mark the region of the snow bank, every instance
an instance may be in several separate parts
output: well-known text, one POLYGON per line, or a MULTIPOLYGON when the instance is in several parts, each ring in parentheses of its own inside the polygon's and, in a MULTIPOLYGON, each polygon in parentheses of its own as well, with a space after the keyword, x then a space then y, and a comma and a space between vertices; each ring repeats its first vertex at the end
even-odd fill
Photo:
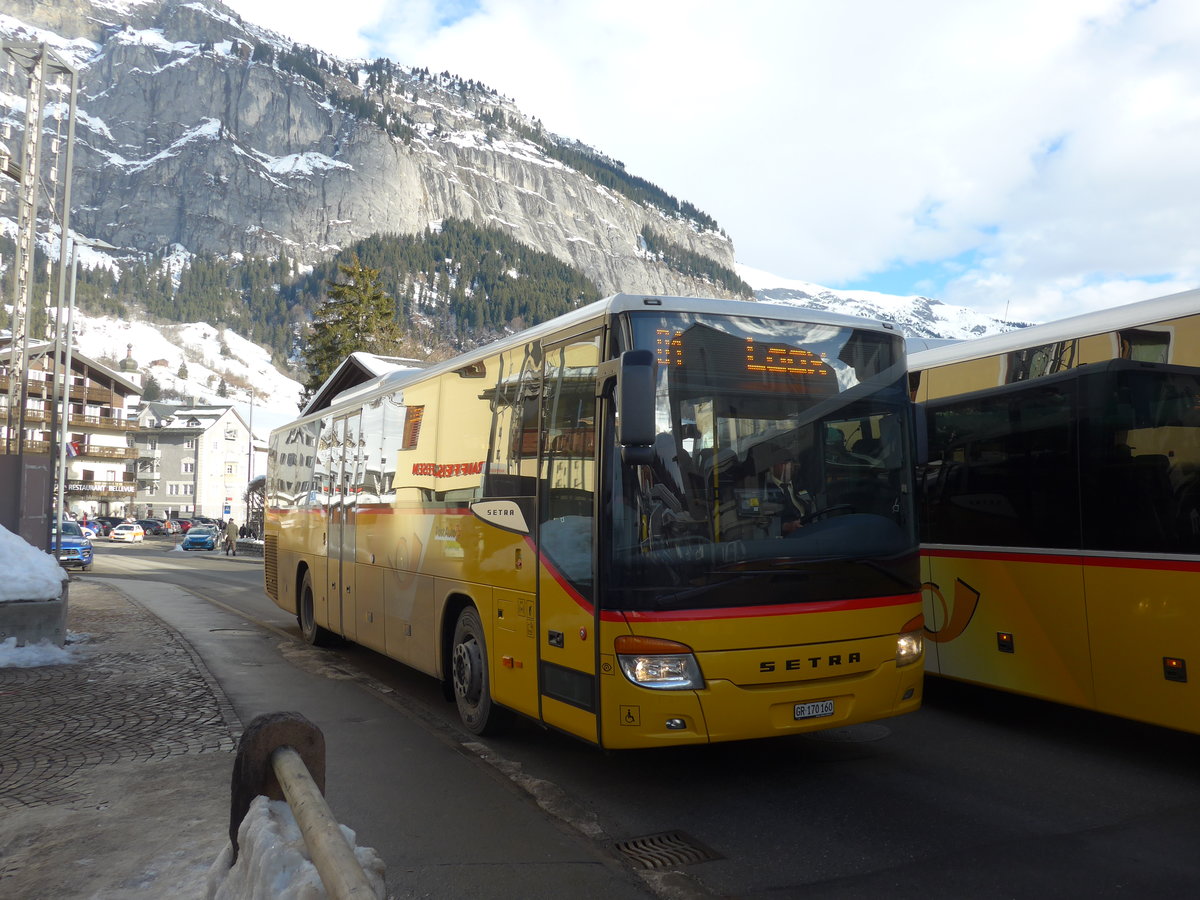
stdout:
MULTIPOLYGON (((208 872, 207 900, 323 900, 327 895, 314 865, 309 858, 303 837, 287 803, 258 796, 253 801, 238 830, 239 857, 231 869, 232 847, 228 842, 208 872)), ((341 829, 364 870, 377 898, 385 898, 384 864, 373 848, 357 848, 355 832, 342 824, 341 829)))
POLYGON ((62 594, 62 583, 69 577, 52 555, 34 547, 17 535, 0 526, 0 602, 14 600, 45 600, 57 598, 62 594))
POLYGON ((8 667, 15 668, 36 667, 71 663, 75 661, 70 649, 46 641, 33 645, 17 646, 17 638, 14 636, 0 642, 0 668, 8 667))

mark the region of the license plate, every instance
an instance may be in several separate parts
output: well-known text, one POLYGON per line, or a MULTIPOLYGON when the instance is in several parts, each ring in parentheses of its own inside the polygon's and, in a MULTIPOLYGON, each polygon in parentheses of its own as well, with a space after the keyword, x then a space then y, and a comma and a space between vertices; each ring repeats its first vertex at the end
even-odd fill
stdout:
POLYGON ((831 699, 795 704, 794 711, 794 718, 797 720, 809 718, 832 716, 834 713, 834 701, 831 699))

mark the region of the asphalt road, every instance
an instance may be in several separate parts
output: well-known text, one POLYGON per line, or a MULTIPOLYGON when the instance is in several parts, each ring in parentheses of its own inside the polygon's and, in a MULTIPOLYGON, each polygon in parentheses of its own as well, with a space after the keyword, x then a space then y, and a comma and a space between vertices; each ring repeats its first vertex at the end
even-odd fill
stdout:
MULTIPOLYGON (((630 860, 617 844, 650 837, 665 842, 680 861, 668 868, 683 875, 648 881, 661 896, 782 897, 1141 897, 1152 893, 1194 895, 1200 886, 1200 737, 930 678, 922 711, 906 717, 803 737, 669 750, 606 753, 524 722, 503 737, 481 741, 459 730, 454 707, 443 700, 436 682, 367 650, 349 644, 318 653, 332 675, 387 698, 391 710, 478 757, 536 797, 548 816, 605 847, 622 863, 630 860)), ((294 619, 276 608, 261 592, 261 560, 172 551, 169 537, 131 546, 99 544, 93 576, 175 584, 245 618, 246 627, 300 640, 294 619)), ((367 787, 380 774, 366 766, 355 775, 367 787)), ((387 829, 383 817, 363 830, 387 829)))

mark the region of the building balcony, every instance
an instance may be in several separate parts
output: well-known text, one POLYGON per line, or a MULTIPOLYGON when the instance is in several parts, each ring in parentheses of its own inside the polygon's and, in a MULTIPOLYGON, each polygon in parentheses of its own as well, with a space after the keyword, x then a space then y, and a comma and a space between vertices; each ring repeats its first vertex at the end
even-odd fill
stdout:
MULTIPOLYGON (((76 450, 74 456, 81 458, 98 458, 107 459, 130 460, 138 458, 138 452, 136 448, 113 446, 97 445, 85 442, 72 442, 76 450)), ((57 442, 42 440, 25 440, 24 445, 25 452, 34 453, 46 453, 57 452, 57 442)), ((6 452, 4 439, 0 435, 0 455, 6 452)))
POLYGON ((89 443, 79 447, 79 456, 88 457, 98 457, 102 458, 130 460, 139 458, 139 452, 136 448, 130 447, 97 445, 89 443))
POLYGON ((27 409, 24 412, 24 421, 27 426, 36 423, 46 423, 50 421, 51 417, 51 411, 43 409, 27 409))
POLYGON ((137 419, 105 415, 84 415, 72 413, 69 422, 71 427, 127 431, 138 430, 137 419))
MULTIPOLYGON (((33 440, 24 440, 23 450, 25 453, 36 454, 49 454, 51 451, 51 445, 49 441, 33 440)), ((9 443, 0 435, 0 455, 4 455, 10 453, 9 443)), ((12 442, 11 453, 15 455, 17 452, 15 440, 12 442)))
MULTIPOLYGON (((113 390, 92 384, 84 384, 81 378, 75 377, 72 381, 70 396, 72 402, 81 403, 112 404, 121 402, 121 395, 116 394, 113 390)), ((61 378, 52 388, 49 376, 37 370, 31 370, 26 381, 27 396, 48 400, 60 400, 62 395, 61 378)), ((7 391, 9 383, 9 377, 6 369, 0 372, 0 389, 7 391)))
MULTIPOLYGON (((70 416, 69 425, 78 429, 103 430, 135 431, 139 427, 136 418, 129 418, 108 414, 88 415, 72 412, 70 416)), ((35 409, 27 408, 24 413, 24 421, 26 425, 50 423, 52 416, 50 409, 35 409)), ((0 425, 7 414, 6 409, 0 407, 0 425)))
POLYGON ((160 448, 153 448, 137 447, 137 458, 147 460, 157 460, 161 459, 162 452, 160 448))
POLYGON ((136 473, 138 481, 145 481, 156 482, 161 480, 161 472, 157 470, 140 470, 136 473))

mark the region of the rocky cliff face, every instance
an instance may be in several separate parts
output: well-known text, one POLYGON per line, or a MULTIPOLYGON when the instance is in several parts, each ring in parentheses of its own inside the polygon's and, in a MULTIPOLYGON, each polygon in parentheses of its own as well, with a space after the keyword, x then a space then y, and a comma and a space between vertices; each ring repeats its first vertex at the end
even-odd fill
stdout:
POLYGON ((31 40, 65 39, 58 49, 74 55, 81 77, 75 165, 73 227, 124 248, 157 253, 177 244, 194 253, 288 255, 306 263, 376 232, 414 233, 443 218, 457 217, 510 230, 515 238, 577 266, 603 290, 712 295, 721 291, 674 273, 639 250, 640 232, 646 224, 671 242, 733 269, 733 246, 720 232, 610 189, 546 152, 548 140, 511 102, 483 86, 394 66, 382 80, 369 78, 369 64, 332 59, 244 21, 214 0, 8 0, 0 26, 6 37, 31 40))

